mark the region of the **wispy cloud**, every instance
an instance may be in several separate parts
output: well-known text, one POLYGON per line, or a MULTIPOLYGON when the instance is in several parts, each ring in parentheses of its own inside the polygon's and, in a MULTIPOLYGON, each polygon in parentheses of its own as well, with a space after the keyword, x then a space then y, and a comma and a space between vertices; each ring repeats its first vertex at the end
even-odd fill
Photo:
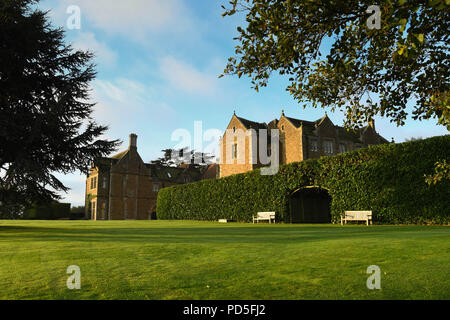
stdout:
POLYGON ((189 10, 182 0, 134 0, 130 1, 94 0, 64 0, 59 2, 57 7, 52 8, 51 14, 53 19, 60 24, 65 23, 68 17, 66 11, 68 6, 75 5, 80 7, 82 19, 82 29, 85 22, 89 23, 94 27, 100 29, 109 34, 119 34, 135 40, 145 41, 148 36, 158 34, 158 35, 184 33, 192 31, 194 27, 194 20, 190 17, 189 10))
POLYGON ((91 0, 81 0, 81 4, 88 18, 98 27, 107 30, 123 31, 128 30, 139 33, 152 31, 150 32, 178 32, 191 25, 186 16, 186 9, 181 1, 177 0, 133 0, 131 5, 129 1, 91 0))
POLYGON ((165 57, 160 60, 160 71, 161 75, 175 90, 179 90, 190 93, 202 95, 213 95, 216 91, 216 85, 217 79, 216 75, 198 70, 192 65, 172 57, 165 57))
POLYGON ((97 97, 101 98, 105 97, 107 101, 125 102, 126 92, 120 88, 109 81, 100 80, 96 80, 94 84, 94 93, 97 97))
POLYGON ((89 50, 95 53, 95 59, 96 63, 101 64, 107 66, 115 66, 117 59, 117 53, 110 49, 106 43, 98 41, 93 33, 89 32, 83 33, 85 32, 80 32, 77 36, 72 43, 73 47, 77 49, 85 51, 89 50))
POLYGON ((111 125, 117 130, 127 132, 131 129, 130 126, 135 126, 146 122, 148 124, 158 124, 167 121, 173 117, 175 113, 173 109, 165 103, 160 101, 154 89, 139 82, 134 80, 123 78, 118 78, 112 81, 106 80, 96 80, 93 84, 92 100, 98 102, 95 107, 94 116, 99 122, 111 125))

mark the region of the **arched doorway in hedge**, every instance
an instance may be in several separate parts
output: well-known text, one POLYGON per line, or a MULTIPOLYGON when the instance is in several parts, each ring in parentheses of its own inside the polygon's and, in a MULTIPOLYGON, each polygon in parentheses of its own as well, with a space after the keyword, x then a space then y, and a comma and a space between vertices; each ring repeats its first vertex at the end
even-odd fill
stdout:
POLYGON ((289 195, 289 218, 291 223, 331 223, 331 197, 326 189, 312 186, 313 187, 306 187, 296 190, 289 195))

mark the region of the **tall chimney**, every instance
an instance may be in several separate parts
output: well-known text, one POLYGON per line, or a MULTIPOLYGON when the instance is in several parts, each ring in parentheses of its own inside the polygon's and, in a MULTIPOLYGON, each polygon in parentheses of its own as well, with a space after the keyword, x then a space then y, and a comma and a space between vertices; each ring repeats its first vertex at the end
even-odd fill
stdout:
POLYGON ((130 137, 129 148, 137 148, 137 135, 133 133, 128 137, 130 137))

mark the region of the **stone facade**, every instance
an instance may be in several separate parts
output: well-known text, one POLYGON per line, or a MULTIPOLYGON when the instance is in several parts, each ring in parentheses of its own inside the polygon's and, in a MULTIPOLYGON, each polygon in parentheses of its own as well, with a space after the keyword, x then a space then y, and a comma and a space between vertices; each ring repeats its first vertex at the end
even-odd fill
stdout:
MULTIPOLYGON (((258 148, 252 148, 253 143, 259 145, 259 134, 255 140, 250 138, 252 129, 257 132, 261 129, 267 129, 269 133, 271 129, 279 129, 279 159, 281 165, 322 156, 332 155, 360 148, 389 142, 376 132, 373 120, 367 126, 358 130, 348 130, 342 127, 334 125, 327 115, 313 122, 287 117, 283 111, 280 119, 273 120, 267 124, 252 121, 239 117, 234 114, 221 141, 221 154, 220 177, 241 173, 262 167, 259 159, 252 160, 251 154, 258 148), (243 131, 246 140, 236 138, 238 129, 243 131), (227 159, 227 155, 230 151, 234 153, 231 162, 227 159), (232 140, 233 147, 226 145, 232 140), (230 133, 235 137, 229 138, 230 133), (239 158, 245 161, 238 162, 239 158)), ((270 151, 270 138, 268 138, 268 148, 270 151)))
POLYGON ((86 195, 85 199, 86 216, 94 220, 145 220, 155 218, 156 210, 156 202, 158 191, 162 188, 177 184, 187 183, 203 179, 203 170, 189 165, 182 165, 178 167, 165 167, 154 164, 144 163, 137 150, 137 138, 136 134, 131 134, 129 148, 122 152, 110 158, 104 157, 95 160, 86 181, 86 195))
POLYGON ((228 132, 225 133, 220 142, 220 147, 221 153, 220 157, 222 160, 220 166, 220 177, 248 171, 260 167, 260 163, 252 163, 251 158, 252 143, 254 143, 249 134, 251 129, 257 130, 261 128, 265 128, 263 124, 246 120, 233 115, 233 116, 227 128, 228 132), (234 145, 228 148, 226 143, 227 139, 227 134, 230 134, 231 133, 234 135, 230 139, 234 145), (243 141, 238 141, 239 133, 242 133, 243 141))

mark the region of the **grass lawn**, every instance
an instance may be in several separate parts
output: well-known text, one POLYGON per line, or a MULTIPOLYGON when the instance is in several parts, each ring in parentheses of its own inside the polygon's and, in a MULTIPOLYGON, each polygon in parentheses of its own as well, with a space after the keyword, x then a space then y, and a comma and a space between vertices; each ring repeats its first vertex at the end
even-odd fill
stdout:
POLYGON ((450 299, 450 228, 438 226, 376 226, 350 225, 342 227, 337 225, 239 224, 222 224, 210 222, 170 221, 0 221, 0 299, 387 299, 450 299), (66 285, 68 265, 78 265, 81 269, 81 290, 68 290, 66 285), (381 269, 381 290, 368 290, 366 268, 371 265, 378 265, 381 269))

